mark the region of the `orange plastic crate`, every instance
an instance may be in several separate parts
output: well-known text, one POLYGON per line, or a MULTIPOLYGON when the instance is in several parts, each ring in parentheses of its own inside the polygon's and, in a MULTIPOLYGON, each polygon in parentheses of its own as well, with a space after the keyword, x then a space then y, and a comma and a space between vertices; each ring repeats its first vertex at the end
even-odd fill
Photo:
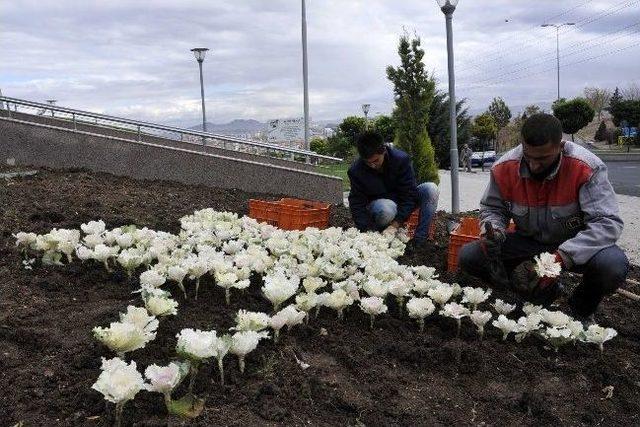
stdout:
MULTIPOLYGON (((405 225, 407 228, 408 235, 411 239, 413 237, 418 224, 419 216, 419 209, 415 209, 406 221, 405 225)), ((438 214, 434 214, 428 232, 428 238, 433 240, 435 233, 435 220, 438 214)))
MULTIPOLYGON (((461 247, 468 243, 479 239, 480 235, 480 223, 479 218, 473 217, 463 217, 458 227, 450 233, 450 240, 448 250, 448 271, 451 272, 456 271, 458 267, 458 254, 461 247)), ((512 231, 515 230, 515 225, 512 221, 507 229, 512 231)))
POLYGON ((280 215, 280 211, 279 202, 250 199, 249 202, 249 217, 253 218, 260 222, 265 222, 274 226, 278 226, 280 215))
POLYGON ((249 216, 259 221, 266 222, 270 224, 286 230, 303 230, 308 227, 314 227, 322 229, 327 227, 329 223, 329 215, 330 205, 325 203, 291 198, 284 198, 279 201, 270 202, 251 199, 249 202, 249 216))

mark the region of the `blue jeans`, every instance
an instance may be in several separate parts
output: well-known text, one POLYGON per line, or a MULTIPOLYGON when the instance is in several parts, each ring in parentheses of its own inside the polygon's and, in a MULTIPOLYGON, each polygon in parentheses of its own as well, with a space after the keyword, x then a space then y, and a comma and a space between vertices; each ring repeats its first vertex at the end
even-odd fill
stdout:
MULTIPOLYGON (((597 252, 585 265, 574 266, 569 270, 582 274, 582 282, 575 291, 570 301, 571 305, 580 315, 587 316, 594 312, 604 296, 613 292, 625 282, 629 268, 629 261, 625 254, 618 246, 615 245, 597 252)), ((534 256, 544 252, 555 252, 559 246, 540 243, 531 238, 516 233, 506 233, 506 239, 502 246, 502 252, 501 256, 507 272, 511 272, 521 263, 528 260, 532 260, 534 256)), ((489 282, 488 260, 481 248, 479 242, 475 241, 467 244, 462 247, 458 255, 458 264, 463 271, 489 282)))
MULTIPOLYGON (((420 207, 419 219, 414 236, 418 240, 427 238, 428 229, 433 216, 437 209, 439 194, 439 190, 436 184, 431 182, 427 182, 417 186, 418 199, 413 208, 420 207)), ((377 199, 367 204, 367 210, 370 216, 372 225, 371 229, 381 230, 385 229, 395 218, 397 214, 397 205, 392 199, 377 199)))

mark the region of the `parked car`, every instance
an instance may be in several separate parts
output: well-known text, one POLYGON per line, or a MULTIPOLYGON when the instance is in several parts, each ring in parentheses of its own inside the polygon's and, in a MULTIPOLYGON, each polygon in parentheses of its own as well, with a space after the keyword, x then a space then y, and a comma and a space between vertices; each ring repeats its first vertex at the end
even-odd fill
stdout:
POLYGON ((496 153, 495 149, 490 151, 478 152, 474 152, 471 158, 472 166, 482 166, 483 163, 488 164, 492 163, 496 161, 496 153))

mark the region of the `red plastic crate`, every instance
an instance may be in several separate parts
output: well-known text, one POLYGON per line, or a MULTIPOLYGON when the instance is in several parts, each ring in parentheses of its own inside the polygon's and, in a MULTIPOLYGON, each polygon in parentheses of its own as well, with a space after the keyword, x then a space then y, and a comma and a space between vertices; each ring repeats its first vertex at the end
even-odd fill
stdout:
MULTIPOLYGON (((458 267, 458 254, 461 247, 468 243, 479 239, 480 235, 480 223, 479 218, 473 217, 463 217, 458 227, 450 233, 450 240, 448 248, 448 271, 451 272, 456 271, 458 267)), ((512 221, 507 228, 511 231, 515 231, 515 225, 512 221)))
POLYGON ((314 227, 322 229, 326 228, 329 223, 329 215, 330 205, 325 203, 291 198, 284 198, 278 201, 267 201, 251 199, 249 202, 249 216, 261 222, 266 222, 270 224, 286 230, 303 230, 308 227, 314 227))
MULTIPOLYGON (((419 209, 415 209, 406 221, 405 225, 407 229, 408 236, 411 238, 413 237, 418 224, 419 216, 419 209)), ((437 215, 435 213, 430 224, 428 232, 428 238, 432 240, 435 234, 435 226, 437 215)))

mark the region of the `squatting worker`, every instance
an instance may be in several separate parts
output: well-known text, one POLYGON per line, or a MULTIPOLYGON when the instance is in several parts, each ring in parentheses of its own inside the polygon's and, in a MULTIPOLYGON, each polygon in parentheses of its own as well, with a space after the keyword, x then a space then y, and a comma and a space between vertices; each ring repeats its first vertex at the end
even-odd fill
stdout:
POLYGON ((403 151, 385 144, 382 135, 375 131, 365 131, 357 138, 357 148, 359 156, 347 171, 351 186, 348 200, 352 216, 357 228, 362 231, 380 231, 403 226, 414 210, 419 207, 419 219, 414 237, 408 244, 408 250, 414 250, 425 244, 430 223, 437 208, 439 193, 436 183, 428 182, 417 185, 410 157, 403 151))
POLYGON ((511 273, 511 285, 525 297, 543 303, 549 303, 560 294, 561 287, 556 279, 540 278, 533 272, 533 257, 543 252, 554 253, 564 269, 582 273, 582 281, 568 300, 575 317, 584 319, 593 315, 604 296, 613 292, 625 282, 629 267, 629 260, 616 243, 623 229, 615 194, 609 181, 605 164, 591 152, 575 143, 562 141, 562 126, 558 119, 548 114, 536 114, 526 120, 521 130, 522 144, 506 153, 491 168, 490 181, 481 201, 480 216, 483 233, 480 240, 466 245, 460 251, 459 264, 465 272, 487 279, 489 274, 490 257, 496 254, 504 264, 504 271, 511 273), (516 232, 504 232, 510 219, 515 222, 516 232), (488 239, 487 222, 497 231, 492 239, 488 239))

